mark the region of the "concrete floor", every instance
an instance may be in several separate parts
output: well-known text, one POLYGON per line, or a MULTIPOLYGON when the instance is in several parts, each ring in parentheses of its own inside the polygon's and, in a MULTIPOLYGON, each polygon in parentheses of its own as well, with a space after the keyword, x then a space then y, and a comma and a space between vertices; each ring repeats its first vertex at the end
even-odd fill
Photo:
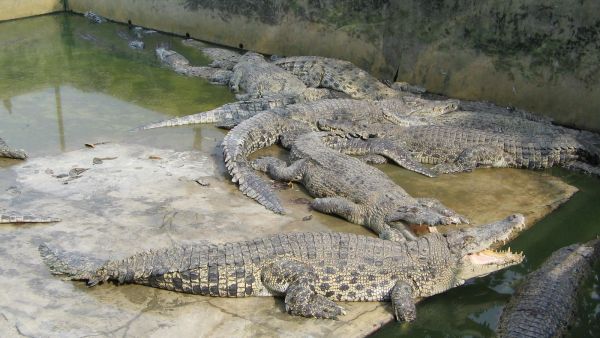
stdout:
MULTIPOLYGON (((116 286, 107 283, 90 289, 80 282, 65 281, 51 275, 40 259, 37 248, 40 243, 103 259, 124 257, 141 250, 166 247, 184 241, 207 240, 218 242, 242 240, 284 231, 344 231, 369 234, 368 230, 333 217, 312 212, 305 203, 308 198, 296 185, 279 193, 289 214, 283 216, 272 214, 239 192, 236 187, 218 173, 216 160, 197 151, 179 152, 137 145, 107 144, 47 157, 35 158, 12 167, 17 184, 8 188, 0 198, 0 208, 29 211, 63 218, 61 223, 0 227, 0 336, 58 337, 125 336, 141 337, 188 336, 365 336, 393 319, 388 303, 343 303, 348 313, 339 320, 318 320, 293 317, 286 314, 281 299, 270 298, 223 299, 181 294, 136 285, 116 286), (75 179, 55 177, 76 168, 90 168, 75 179), (93 158, 114 158, 98 164, 93 164, 93 158), (305 222, 302 218, 312 214, 313 218, 305 222), (209 186, 197 184, 196 179, 209 186)), ((444 196, 437 197, 476 221, 487 222, 517 211, 524 213, 533 220, 546 214, 575 192, 574 188, 551 176, 522 170, 480 170, 475 179, 469 174, 445 178, 449 184, 435 183, 444 196), (468 188, 471 197, 455 198, 465 186, 464 182, 471 182, 468 188), (480 198, 476 209, 469 208, 478 193, 482 196, 486 193, 494 198, 480 198), (497 175, 509 175, 510 179, 500 180, 497 175)), ((429 194, 424 180, 411 183, 410 188, 429 194)), ((405 172, 392 166, 388 171, 405 172)))

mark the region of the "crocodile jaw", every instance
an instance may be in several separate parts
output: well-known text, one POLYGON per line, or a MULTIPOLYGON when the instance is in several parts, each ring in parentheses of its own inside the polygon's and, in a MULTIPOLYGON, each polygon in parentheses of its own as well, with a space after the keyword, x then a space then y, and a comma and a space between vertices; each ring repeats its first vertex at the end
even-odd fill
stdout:
POLYGON ((494 272, 522 262, 524 258, 523 253, 514 253, 509 250, 503 251, 485 250, 475 253, 470 253, 462 257, 462 258, 459 264, 458 277, 461 282, 472 278, 484 276, 494 272))
POLYGON ((484 252, 489 249, 499 247, 507 243, 518 232, 524 229, 525 225, 525 218, 519 214, 514 214, 500 221, 484 225, 453 231, 445 234, 450 251, 459 258, 471 254, 476 254, 484 252))

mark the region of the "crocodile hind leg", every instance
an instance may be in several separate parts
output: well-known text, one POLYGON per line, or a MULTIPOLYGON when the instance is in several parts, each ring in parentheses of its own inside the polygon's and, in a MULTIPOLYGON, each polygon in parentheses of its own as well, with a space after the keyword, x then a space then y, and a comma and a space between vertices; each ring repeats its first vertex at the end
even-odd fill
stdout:
POLYGON ((358 159, 365 163, 370 164, 384 164, 388 162, 386 157, 376 154, 369 154, 365 155, 357 156, 358 159))
POLYGON ((252 166, 254 169, 268 173, 269 176, 276 180, 283 181, 298 181, 302 179, 304 168, 306 161, 305 159, 301 159, 293 163, 289 166, 282 160, 272 157, 263 157, 253 161, 252 166))
POLYGON ((372 138, 364 140, 357 138, 332 137, 327 142, 329 146, 341 152, 349 155, 370 156, 369 158, 372 159, 374 155, 379 155, 389 159, 398 165, 408 170, 430 177, 435 177, 436 175, 433 171, 423 165, 414 159, 412 155, 401 146, 390 140, 376 138, 372 138))
POLYGON ((416 308, 413 295, 413 290, 411 286, 407 283, 403 281, 397 281, 394 287, 391 292, 391 298, 393 310, 397 321, 412 321, 416 319, 416 308))
POLYGON ((334 319, 346 313, 343 308, 325 297, 315 292, 315 285, 317 281, 317 276, 313 268, 306 264, 297 261, 287 260, 275 262, 263 268, 261 272, 261 280, 263 284, 267 289, 276 294, 285 294, 285 299, 286 311, 293 315, 318 318, 334 319))
POLYGON ((439 164, 431 168, 432 171, 437 174, 443 174, 463 172, 468 172, 478 167, 508 167, 509 165, 506 154, 502 148, 484 145, 478 145, 464 150, 456 159, 454 162, 444 163, 439 164))
POLYGON ((407 228, 403 228, 391 227, 382 220, 367 220, 366 213, 364 207, 345 198, 341 197, 327 197, 325 198, 316 198, 311 204, 312 208, 323 213, 337 215, 353 223, 365 225, 380 236, 380 238, 395 241, 403 241, 416 239, 415 235, 407 228))

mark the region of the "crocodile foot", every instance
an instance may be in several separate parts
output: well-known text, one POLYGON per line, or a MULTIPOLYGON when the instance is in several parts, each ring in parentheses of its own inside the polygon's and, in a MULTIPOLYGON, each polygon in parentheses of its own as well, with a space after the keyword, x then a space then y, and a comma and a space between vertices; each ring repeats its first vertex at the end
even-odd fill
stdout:
POLYGON ((307 288, 299 286, 297 287, 292 285, 288 290, 285 298, 286 308, 287 312, 293 315, 308 317, 328 319, 335 319, 339 316, 346 314, 345 309, 334 302, 321 295, 315 294, 307 288))

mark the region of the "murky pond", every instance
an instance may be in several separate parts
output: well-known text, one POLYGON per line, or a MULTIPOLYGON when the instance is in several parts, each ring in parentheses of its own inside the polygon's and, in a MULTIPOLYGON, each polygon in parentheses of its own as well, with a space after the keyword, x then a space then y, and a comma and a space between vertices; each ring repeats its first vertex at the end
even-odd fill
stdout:
MULTIPOLYGON (((50 15, 0 24, 0 135, 12 146, 26 149, 32 158, 24 163, 0 159, 0 203, 22 205, 72 216, 55 225, 4 226, 0 231, 0 286, 9 291, 0 295, 0 333, 6 319, 20 334, 67 336, 101 335, 106 336, 140 336, 197 332, 206 318, 216 321, 209 331, 216 335, 234 334, 238 329, 254 335, 283 334, 282 328, 313 335, 357 335, 372 329, 352 327, 352 319, 372 324, 391 318, 388 305, 346 304, 350 314, 340 322, 292 318, 282 312, 280 303, 272 300, 217 300, 133 286, 92 288, 51 277, 40 263, 35 245, 50 239, 65 246, 106 257, 169 244, 164 242, 208 237, 217 240, 235 240, 278 231, 320 230, 370 232, 334 217, 311 212, 305 205, 307 197, 299 186, 278 192, 290 212, 284 217, 268 213, 238 192, 225 175, 218 145, 225 132, 212 126, 169 128, 134 133, 127 130, 149 122, 209 109, 235 99, 227 88, 211 85, 204 81, 180 76, 159 66, 152 51, 155 46, 167 43, 200 65, 208 62, 196 51, 181 45, 180 38, 156 33, 145 36, 146 50, 131 50, 126 41, 133 35, 126 25, 94 25, 75 15, 50 15), (90 161, 92 156, 110 156, 118 151, 121 157, 89 172, 108 175, 101 180, 91 175, 66 185, 59 182, 46 183, 45 170, 66 170, 82 158, 90 161), (139 187, 112 187, 111 178, 118 181, 130 172, 145 180, 139 187), (193 177, 195 174, 208 177, 209 189, 170 176, 193 177), (198 160, 198 165, 190 167, 172 150, 198 160), (111 142, 94 150, 85 149, 84 143, 111 142), (165 161, 149 163, 147 154, 160 154, 165 161), (11 200, 15 185, 23 186, 24 194, 11 200), (179 182, 171 192, 165 182, 179 182), (139 174, 144 170, 156 170, 156 174, 139 174), (232 312, 239 321, 230 323, 232 312), (100 183, 108 186, 92 191, 100 183), (313 217, 307 221, 300 220, 309 214, 313 217), (118 203, 110 199, 121 197, 118 203)), ((575 191, 555 177, 557 176, 580 189, 573 198, 511 243, 511 247, 526 252, 526 263, 424 301, 418 307, 418 320, 410 324, 390 324, 375 335, 390 336, 490 336, 494 330, 500 310, 523 275, 538 266, 553 250, 568 244, 589 240, 599 232, 600 180, 558 170, 550 172, 533 172, 517 170, 485 170, 431 180, 388 165, 380 167, 413 195, 435 197, 481 224, 516 212, 526 212, 531 220, 541 216, 575 191)), ((600 332, 600 282, 597 275, 585 285, 580 310, 572 335, 578 337, 600 332)))

